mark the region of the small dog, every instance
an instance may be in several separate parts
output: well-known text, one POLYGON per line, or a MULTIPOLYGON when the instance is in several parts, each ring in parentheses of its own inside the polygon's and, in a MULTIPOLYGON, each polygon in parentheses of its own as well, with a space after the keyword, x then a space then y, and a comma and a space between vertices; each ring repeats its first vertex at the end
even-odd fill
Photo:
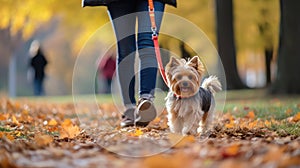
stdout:
POLYGON ((175 57, 171 57, 170 62, 167 64, 165 72, 170 90, 166 99, 166 107, 168 114, 168 125, 172 133, 180 133, 184 135, 190 134, 195 135, 199 133, 204 133, 209 130, 212 122, 215 104, 214 99, 214 94, 217 92, 222 90, 221 85, 217 77, 213 76, 206 78, 201 86, 201 83, 205 70, 203 65, 198 56, 194 56, 194 57, 187 61, 183 59, 176 59, 175 57))

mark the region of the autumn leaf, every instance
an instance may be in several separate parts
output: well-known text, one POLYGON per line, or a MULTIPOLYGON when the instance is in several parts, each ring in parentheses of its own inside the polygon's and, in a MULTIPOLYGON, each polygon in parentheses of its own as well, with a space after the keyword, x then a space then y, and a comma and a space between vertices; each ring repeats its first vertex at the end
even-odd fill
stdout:
POLYGON ((141 129, 137 128, 136 128, 133 133, 130 134, 130 136, 138 137, 142 135, 143 135, 143 131, 141 129))
POLYGON ((0 167, 7 168, 16 168, 19 167, 15 165, 15 162, 13 162, 10 156, 10 153, 6 151, 6 150, 2 148, 1 150, 0 148, 0 154, 1 152, 0 159, 0 167))
POLYGON ((143 164, 144 164, 144 167, 149 168, 176 168, 176 165, 172 162, 170 162, 170 160, 171 158, 164 155, 156 155, 146 158, 143 164))
POLYGON ((288 108, 285 112, 285 114, 289 116, 293 111, 292 109, 288 108))
POLYGON ((16 137, 21 137, 22 136, 22 132, 21 131, 18 131, 14 132, 14 133, 16 137))
POLYGON ((45 146, 53 142, 53 138, 49 135, 36 134, 34 138, 35 143, 39 146, 45 146))
POLYGON ((72 123, 71 119, 65 119, 61 125, 63 127, 67 127, 72 125, 72 123))
POLYGON ((22 115, 28 115, 29 113, 30 112, 26 109, 23 109, 22 111, 22 115))
POLYGON ((300 121, 300 112, 298 112, 292 119, 292 121, 296 122, 300 121))
POLYGON ((233 157, 238 155, 240 149, 240 145, 236 143, 229 146, 225 147, 224 147, 221 153, 223 157, 233 157))
POLYGON ((299 156, 295 156, 291 157, 284 157, 281 162, 280 162, 278 167, 296 167, 296 165, 300 165, 300 161, 299 156))
POLYGON ((230 123, 226 124, 225 123, 225 127, 231 129, 229 128, 234 128, 235 126, 234 121, 231 120, 230 123))
POLYGON ((235 127, 235 123, 234 120, 235 120, 233 116, 230 114, 228 113, 224 115, 224 119, 225 118, 229 120, 229 123, 227 123, 226 122, 225 127, 231 129, 229 128, 234 128, 235 127))
POLYGON ((265 119, 264 124, 266 127, 270 127, 271 126, 271 122, 267 120, 266 121, 265 119))
POLYGON ((21 105, 21 103, 19 102, 15 102, 14 106, 16 110, 17 109, 20 109, 21 105))
POLYGON ((76 136, 80 134, 80 130, 78 126, 74 125, 62 125, 62 127, 59 132, 60 136, 59 137, 60 139, 69 138, 71 139, 76 137, 76 136))
POLYGON ((0 139, 6 137, 8 140, 13 141, 15 140, 14 136, 10 135, 12 134, 8 132, 0 132, 0 139))
POLYGON ((170 142, 173 146, 174 148, 178 148, 185 147, 190 144, 195 142, 195 137, 191 135, 186 136, 180 135, 182 134, 171 133, 167 135, 169 136, 168 137, 170 142))
POLYGON ((71 139, 76 137, 76 136, 80 134, 80 130, 78 126, 77 125, 73 125, 72 121, 70 120, 72 119, 65 119, 63 123, 61 124, 61 128, 59 132, 60 134, 60 139, 67 138, 71 138, 71 139))
POLYGON ((158 123, 162 120, 161 119, 160 117, 156 117, 152 122, 153 123, 158 123))
POLYGON ((254 111, 249 111, 247 115, 245 117, 250 119, 254 119, 255 118, 255 114, 254 111))
POLYGON ((145 159, 142 166, 140 167, 153 168, 178 168, 187 167, 191 167, 191 157, 189 157, 184 153, 181 152, 174 154, 174 156, 170 156, 161 154, 152 156, 145 159))
POLYGON ((248 126, 248 128, 252 129, 258 127, 259 123, 257 120, 255 120, 247 124, 248 126))
POLYGON ((19 122, 13 114, 12 116, 12 122, 17 125, 19 125, 19 122))
POLYGON ((270 145, 268 152, 264 155, 263 160, 264 162, 277 161, 281 159, 284 154, 285 147, 284 149, 284 147, 280 147, 273 145, 271 147, 270 145))
POLYGON ((9 115, 4 114, 0 114, 0 121, 2 121, 7 120, 8 116, 9 115))
POLYGON ((13 141, 15 140, 14 136, 13 136, 9 133, 3 132, 5 133, 1 132, 0 133, 0 138, 6 137, 8 140, 13 141))
POLYGON ((57 125, 57 121, 55 119, 51 119, 48 123, 49 126, 56 126, 57 125))

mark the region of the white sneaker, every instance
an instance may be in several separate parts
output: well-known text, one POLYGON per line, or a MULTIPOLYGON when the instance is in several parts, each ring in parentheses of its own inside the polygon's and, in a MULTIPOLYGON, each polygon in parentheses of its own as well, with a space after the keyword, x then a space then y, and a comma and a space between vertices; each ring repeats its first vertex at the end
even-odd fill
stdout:
POLYGON ((136 115, 135 119, 136 125, 145 126, 149 124, 149 122, 150 122, 156 118, 157 113, 153 102, 151 97, 147 98, 140 98, 140 99, 137 106, 136 111, 136 115))

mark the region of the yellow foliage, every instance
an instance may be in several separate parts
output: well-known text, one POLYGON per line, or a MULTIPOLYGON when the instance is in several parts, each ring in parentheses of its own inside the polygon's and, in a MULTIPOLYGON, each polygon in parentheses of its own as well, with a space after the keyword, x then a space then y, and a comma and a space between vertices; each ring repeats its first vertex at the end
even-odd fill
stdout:
POLYGON ((35 28, 33 24, 26 24, 23 29, 23 38, 25 39, 29 39, 33 34, 35 30, 35 28))
POLYGON ((7 25, 9 25, 10 18, 9 15, 9 11, 6 7, 6 9, 4 8, 5 9, 0 9, 0 17, 1 15, 0 24, 0 28, 2 29, 7 27, 7 25))

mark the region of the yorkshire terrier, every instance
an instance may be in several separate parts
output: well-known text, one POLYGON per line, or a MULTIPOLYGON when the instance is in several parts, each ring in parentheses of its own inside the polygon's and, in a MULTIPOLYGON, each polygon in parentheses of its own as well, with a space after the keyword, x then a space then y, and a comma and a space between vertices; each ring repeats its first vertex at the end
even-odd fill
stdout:
POLYGON ((178 59, 172 56, 166 67, 165 73, 166 73, 167 80, 170 90, 166 98, 166 107, 168 114, 168 125, 171 132, 176 133, 180 133, 184 135, 188 135, 189 134, 194 135, 203 134, 210 130, 212 123, 215 104, 214 95, 217 92, 222 90, 221 85, 217 77, 213 76, 210 76, 203 81, 202 86, 201 84, 202 78, 204 74, 205 70, 203 65, 198 56, 194 56, 194 57, 187 61, 183 59, 178 59))

